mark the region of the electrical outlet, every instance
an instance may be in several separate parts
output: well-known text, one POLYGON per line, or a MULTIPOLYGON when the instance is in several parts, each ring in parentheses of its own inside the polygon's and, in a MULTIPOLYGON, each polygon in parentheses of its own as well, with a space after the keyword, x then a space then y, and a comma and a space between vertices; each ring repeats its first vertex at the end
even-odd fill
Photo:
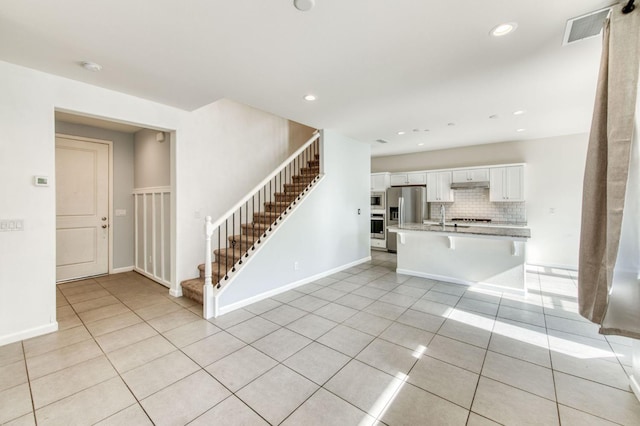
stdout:
POLYGON ((152 257, 153 256, 149 256, 149 262, 148 260, 149 264, 153 264, 152 257))
POLYGON ((299 266, 299 262, 295 261, 297 262, 294 262, 294 270, 296 270, 296 271, 300 269, 299 266))

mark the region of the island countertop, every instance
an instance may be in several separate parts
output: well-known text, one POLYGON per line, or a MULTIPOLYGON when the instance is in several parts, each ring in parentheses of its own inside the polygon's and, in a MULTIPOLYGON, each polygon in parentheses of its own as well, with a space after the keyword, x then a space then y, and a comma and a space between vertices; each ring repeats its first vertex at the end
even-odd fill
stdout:
POLYGON ((521 239, 527 239, 531 237, 531 233, 529 228, 517 227, 483 226, 476 226, 460 225, 456 226, 449 224, 443 229, 442 225, 413 223, 407 223, 403 225, 388 226, 388 230, 392 232, 409 231, 428 232, 440 233, 452 236, 457 235, 461 236, 466 235, 470 236, 474 235, 492 237, 499 237, 521 239))

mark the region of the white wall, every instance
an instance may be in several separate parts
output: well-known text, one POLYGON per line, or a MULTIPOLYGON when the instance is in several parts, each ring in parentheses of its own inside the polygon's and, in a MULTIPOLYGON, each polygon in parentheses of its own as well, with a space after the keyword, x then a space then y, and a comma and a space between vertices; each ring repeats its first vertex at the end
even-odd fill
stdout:
POLYGON ((527 248, 527 262, 529 263, 577 269, 582 195, 582 185, 588 138, 587 133, 541 139, 481 145, 454 149, 430 151, 414 154, 371 158, 372 172, 421 170, 512 163, 526 163, 525 172, 525 194, 528 225, 531 229, 532 236, 527 248))
POLYGON ((323 131, 322 159, 325 177, 297 208, 264 243, 263 247, 243 266, 242 271, 224 291, 219 300, 219 307, 223 308, 237 302, 295 283, 324 272, 367 259, 370 255, 370 208, 369 201, 370 145, 347 138, 331 131, 323 131), (294 270, 294 262, 298 262, 299 270, 294 270))
POLYGON ((54 157, 55 135, 54 110, 58 109, 139 124, 149 128, 178 129, 185 112, 171 107, 6 63, 0 61, 0 192, 0 218, 24 219, 24 232, 0 232, 0 341, 0 345, 55 329, 55 161, 54 157), (36 187, 32 184, 34 175, 50 176, 50 187, 36 187))
POLYGON ((135 159, 134 174, 134 188, 145 188, 170 186, 170 146, 171 144, 169 135, 165 134, 164 141, 160 142, 156 140, 157 131, 147 129, 143 129, 135 133, 134 138, 134 155, 135 159))
POLYGON ((177 181, 177 238, 181 243, 177 245, 177 282, 198 276, 197 266, 204 262, 204 217, 210 215, 215 221, 232 207, 267 176, 291 154, 312 136, 313 129, 293 125, 287 120, 259 110, 228 100, 221 100, 194 111, 187 118, 178 139, 189 142, 176 144, 176 167, 180 172, 177 181))
POLYGON ((112 263, 114 269, 131 267, 134 263, 134 246, 133 242, 134 234, 133 198, 132 194, 134 179, 134 150, 133 146, 134 138, 133 134, 104 129, 78 124, 56 121, 55 126, 57 133, 113 141, 113 147, 113 203, 110 220, 113 233, 113 258, 112 263), (115 216, 115 209, 123 209, 127 212, 126 216, 115 216))

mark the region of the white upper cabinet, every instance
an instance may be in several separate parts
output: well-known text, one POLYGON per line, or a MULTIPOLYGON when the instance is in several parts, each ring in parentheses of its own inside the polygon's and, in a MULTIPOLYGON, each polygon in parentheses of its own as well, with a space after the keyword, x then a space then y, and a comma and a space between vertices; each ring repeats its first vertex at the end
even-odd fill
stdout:
POLYGON ((426 185, 426 172, 410 172, 408 173, 394 173, 390 175, 390 182, 391 186, 416 185, 426 185))
POLYGON ((382 191, 386 190, 389 186, 389 173, 377 173, 371 174, 371 190, 375 190, 382 191))
POLYGON ((490 201, 495 202, 519 202, 524 201, 524 166, 508 166, 506 167, 490 168, 490 201))
POLYGON ((427 173, 427 202, 453 202, 454 200, 453 191, 451 190, 452 176, 452 172, 449 171, 445 172, 435 172, 427 173))
POLYGON ((489 168, 484 169, 477 169, 455 170, 452 171, 452 183, 473 182, 488 182, 490 177, 489 168))
POLYGON ((408 174, 404 173, 399 174, 395 173, 390 175, 390 185, 393 186, 397 186, 406 185, 407 183, 407 175, 408 174))
POLYGON ((407 181, 409 185, 426 185, 426 173, 424 172, 410 172, 412 173, 407 173, 407 181))

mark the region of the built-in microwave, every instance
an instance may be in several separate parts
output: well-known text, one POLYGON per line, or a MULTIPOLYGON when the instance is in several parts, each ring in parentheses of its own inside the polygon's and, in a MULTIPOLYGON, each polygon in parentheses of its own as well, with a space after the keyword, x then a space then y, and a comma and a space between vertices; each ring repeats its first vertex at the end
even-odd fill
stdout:
POLYGON ((371 195, 371 209, 377 209, 384 210, 385 208, 385 193, 383 192, 372 192, 371 195))

